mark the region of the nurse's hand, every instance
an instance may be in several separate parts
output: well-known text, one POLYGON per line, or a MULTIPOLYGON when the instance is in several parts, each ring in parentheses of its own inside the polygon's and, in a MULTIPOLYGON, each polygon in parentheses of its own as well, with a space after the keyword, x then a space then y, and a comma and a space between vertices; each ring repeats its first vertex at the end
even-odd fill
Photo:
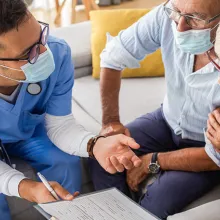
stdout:
POLYGON ((105 138, 100 138, 96 143, 93 150, 93 153, 96 159, 103 168, 108 172, 112 174, 116 173, 117 172, 122 172, 126 169, 128 170, 133 168, 134 167, 138 167, 140 166, 142 162, 135 154, 131 149, 138 149, 140 148, 139 144, 136 143, 134 139, 131 138, 121 134, 119 135, 112 136, 105 138))
MULTIPOLYGON (((27 200, 31 202, 34 202, 39 204, 42 203, 46 203, 56 201, 45 186, 44 185, 43 183, 34 181, 29 179, 25 179, 21 181, 19 185, 19 193, 20 197, 27 200)), ((56 182, 49 182, 52 187, 57 194, 60 198, 60 199, 70 201, 72 200, 79 195, 79 192, 76 192, 72 195, 59 184, 56 182)))

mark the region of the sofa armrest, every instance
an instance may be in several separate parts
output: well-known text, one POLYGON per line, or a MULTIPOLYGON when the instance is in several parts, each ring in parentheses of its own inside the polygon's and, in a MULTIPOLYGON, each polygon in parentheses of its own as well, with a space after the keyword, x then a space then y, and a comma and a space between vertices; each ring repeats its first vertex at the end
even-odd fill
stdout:
MULTIPOLYGON (((92 65, 91 44, 91 21, 86 21, 88 22, 84 22, 76 24, 71 25, 67 27, 58 28, 54 29, 51 31, 51 35, 63 39, 68 43, 71 48, 72 53, 72 57, 75 68, 76 69, 78 69, 86 67, 91 67, 92 65)), ((79 77, 81 76, 76 76, 79 77)))

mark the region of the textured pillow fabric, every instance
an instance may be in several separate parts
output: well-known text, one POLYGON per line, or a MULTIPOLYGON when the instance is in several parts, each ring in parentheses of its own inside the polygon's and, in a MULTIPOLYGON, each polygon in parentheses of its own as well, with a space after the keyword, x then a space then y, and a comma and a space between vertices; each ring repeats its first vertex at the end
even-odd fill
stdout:
MULTIPOLYGON (((117 36, 120 31, 125 29, 132 25, 132 24, 136 22, 147 13, 151 10, 145 9, 124 9, 120 10, 108 10, 92 11, 90 14, 92 26, 91 44, 92 50, 93 75, 94 78, 99 78, 100 74, 100 55, 106 44, 106 33, 111 33, 109 34, 113 36, 117 36)), ((164 76, 164 69, 160 49, 154 53, 147 56, 144 60, 140 62, 141 67, 136 69, 125 69, 122 74, 122 77, 126 78, 131 77, 141 77, 164 76)))

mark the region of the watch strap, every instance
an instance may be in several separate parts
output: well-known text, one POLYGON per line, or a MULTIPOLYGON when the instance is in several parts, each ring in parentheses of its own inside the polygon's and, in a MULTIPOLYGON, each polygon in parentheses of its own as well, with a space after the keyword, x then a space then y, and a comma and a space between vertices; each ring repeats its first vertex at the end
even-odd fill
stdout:
POLYGON ((105 138, 107 137, 102 135, 98 135, 90 139, 87 145, 87 151, 88 153, 90 158, 95 159, 95 157, 93 151, 95 145, 97 141, 101 138, 105 138))
POLYGON ((157 161, 158 155, 157 151, 156 153, 153 153, 151 161, 151 163, 156 163, 157 161))

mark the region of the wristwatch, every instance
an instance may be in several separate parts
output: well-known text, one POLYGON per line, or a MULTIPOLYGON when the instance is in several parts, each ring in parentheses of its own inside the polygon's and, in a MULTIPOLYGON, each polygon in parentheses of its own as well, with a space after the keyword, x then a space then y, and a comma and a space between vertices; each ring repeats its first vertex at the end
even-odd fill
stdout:
POLYGON ((154 174, 158 174, 159 173, 161 169, 160 170, 160 166, 157 160, 158 154, 159 153, 153 153, 152 157, 151 162, 148 167, 148 168, 150 172, 150 173, 154 174))
POLYGON ((98 135, 90 139, 87 145, 87 151, 88 153, 90 158, 95 159, 95 157, 93 151, 95 145, 97 141, 101 138, 105 138, 107 137, 102 135, 98 135))

